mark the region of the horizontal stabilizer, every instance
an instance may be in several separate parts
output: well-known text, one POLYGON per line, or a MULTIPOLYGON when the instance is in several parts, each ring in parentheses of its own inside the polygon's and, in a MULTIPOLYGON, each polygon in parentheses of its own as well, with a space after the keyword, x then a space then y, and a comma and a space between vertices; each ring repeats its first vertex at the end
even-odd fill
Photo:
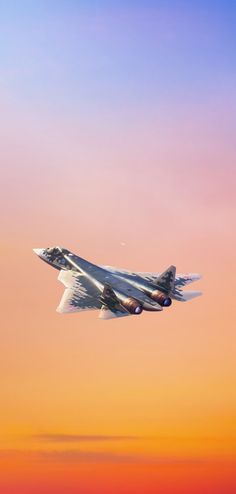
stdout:
POLYGON ((173 298, 179 301, 180 301, 184 302, 200 296, 202 295, 202 292, 198 291, 188 291, 184 292, 179 292, 179 293, 174 295, 173 298))
POLYGON ((202 276, 200 274, 196 273, 190 273, 188 274, 179 274, 176 276, 175 283, 175 287, 183 287, 196 281, 200 280, 202 276))

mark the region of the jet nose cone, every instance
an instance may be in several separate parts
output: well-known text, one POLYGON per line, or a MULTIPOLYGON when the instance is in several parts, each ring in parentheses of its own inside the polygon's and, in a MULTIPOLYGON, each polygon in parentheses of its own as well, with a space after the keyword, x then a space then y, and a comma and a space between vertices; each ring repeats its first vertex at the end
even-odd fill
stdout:
POLYGON ((38 256, 42 256, 43 253, 45 249, 41 248, 42 249, 38 248, 34 248, 33 250, 38 256))

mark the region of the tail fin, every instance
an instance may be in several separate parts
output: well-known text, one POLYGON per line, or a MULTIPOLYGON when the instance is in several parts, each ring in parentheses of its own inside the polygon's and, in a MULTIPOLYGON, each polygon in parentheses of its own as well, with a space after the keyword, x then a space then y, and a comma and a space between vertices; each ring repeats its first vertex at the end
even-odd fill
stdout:
POLYGON ((170 267, 165 270, 162 274, 158 276, 155 281, 158 287, 166 292, 172 292, 174 289, 175 284, 176 268, 175 266, 171 265, 170 267))

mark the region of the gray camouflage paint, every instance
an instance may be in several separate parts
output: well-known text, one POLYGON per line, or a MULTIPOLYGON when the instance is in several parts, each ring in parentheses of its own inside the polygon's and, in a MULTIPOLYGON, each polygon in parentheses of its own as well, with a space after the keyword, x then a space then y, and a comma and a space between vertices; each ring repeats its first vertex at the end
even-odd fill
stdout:
POLYGON ((194 274, 185 275, 180 274, 176 275, 176 268, 172 265, 163 273, 149 273, 133 272, 108 266, 97 266, 65 249, 60 247, 55 247, 44 249, 34 249, 37 255, 44 261, 60 271, 58 278, 66 287, 57 311, 62 313, 77 312, 87 310, 100 310, 100 318, 106 319, 131 315, 122 304, 128 296, 140 303, 144 310, 160 311, 164 308, 150 298, 150 293, 154 290, 158 289, 175 300, 184 301, 188 299, 184 296, 189 293, 189 299, 194 297, 200 295, 200 292, 182 292, 181 288, 194 281, 200 279, 200 275, 194 274), (108 287, 112 296, 107 296, 107 287, 108 287))

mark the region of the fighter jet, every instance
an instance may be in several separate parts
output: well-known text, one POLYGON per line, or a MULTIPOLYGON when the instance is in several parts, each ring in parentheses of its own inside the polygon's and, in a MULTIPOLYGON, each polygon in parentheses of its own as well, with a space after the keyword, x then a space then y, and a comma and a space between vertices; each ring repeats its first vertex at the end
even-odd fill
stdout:
POLYGON ((154 273, 134 272, 109 266, 98 266, 84 259, 61 247, 49 248, 33 249, 36 254, 44 261, 59 271, 58 279, 63 283, 66 288, 59 305, 57 311, 61 313, 69 313, 90 310, 100 310, 99 318, 108 319, 133 315, 139 315, 144 311, 161 311, 171 305, 173 300, 186 301, 201 295, 199 291, 191 291, 183 292, 182 288, 202 277, 198 274, 176 274, 176 267, 172 265, 162 273, 154 273))

